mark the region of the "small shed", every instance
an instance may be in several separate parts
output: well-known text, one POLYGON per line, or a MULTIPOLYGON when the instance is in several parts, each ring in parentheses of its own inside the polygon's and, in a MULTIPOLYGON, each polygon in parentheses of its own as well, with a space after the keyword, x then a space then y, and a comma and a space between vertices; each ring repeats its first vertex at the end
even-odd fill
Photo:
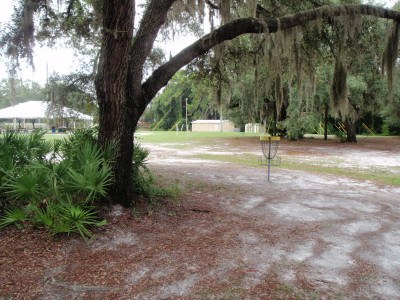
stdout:
POLYGON ((229 120, 197 120, 192 122, 192 131, 195 132, 234 132, 234 124, 229 120), (222 129, 221 131, 221 127, 222 125, 222 129))
POLYGON ((263 127, 263 125, 259 123, 248 123, 246 124, 245 125, 245 132, 248 133, 265 133, 265 127, 263 127))

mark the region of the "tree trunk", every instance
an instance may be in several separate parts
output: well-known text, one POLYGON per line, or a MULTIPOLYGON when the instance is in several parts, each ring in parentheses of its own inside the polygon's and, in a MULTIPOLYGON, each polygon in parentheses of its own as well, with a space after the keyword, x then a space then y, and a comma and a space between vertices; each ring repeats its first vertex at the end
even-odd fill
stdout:
POLYGON ((277 135, 277 126, 278 118, 277 111, 274 107, 273 112, 273 126, 272 135, 275 136, 277 135))
POLYGON ((175 0, 150 1, 142 18, 141 23, 133 40, 133 31, 135 11, 135 0, 108 0, 103 2, 103 42, 99 60, 98 73, 96 77, 96 90, 99 106, 99 144, 105 146, 108 142, 115 145, 115 156, 112 168, 114 180, 109 193, 110 203, 116 203, 126 206, 132 205, 132 180, 131 180, 134 131, 147 105, 161 87, 157 87, 147 91, 142 89, 143 71, 143 66, 153 47, 154 41, 160 28, 165 22, 167 14, 175 0))
POLYGON ((355 122, 352 122, 350 118, 346 118, 345 123, 345 124, 347 135, 346 141, 349 142, 357 142, 356 133, 356 126, 355 122))
POLYGON ((134 16, 134 3, 130 0, 110 0, 104 1, 103 8, 103 46, 100 55, 99 69, 96 78, 96 89, 99 106, 99 143, 103 146, 109 143, 115 144, 115 162, 112 166, 112 170, 114 175, 114 181, 110 193, 110 202, 117 203, 127 206, 131 204, 131 174, 133 147, 133 134, 134 128, 137 122, 132 116, 132 112, 127 109, 127 97, 129 52, 132 41, 134 16), (119 20, 127 20, 124 22, 119 22, 119 20))
POLYGON ((222 106, 222 88, 220 83, 219 86, 217 93, 217 99, 219 114, 220 123, 219 126, 219 132, 223 132, 223 123, 222 106))
POLYGON ((328 138, 328 118, 329 106, 327 101, 325 105, 324 118, 324 140, 326 141, 328 138))

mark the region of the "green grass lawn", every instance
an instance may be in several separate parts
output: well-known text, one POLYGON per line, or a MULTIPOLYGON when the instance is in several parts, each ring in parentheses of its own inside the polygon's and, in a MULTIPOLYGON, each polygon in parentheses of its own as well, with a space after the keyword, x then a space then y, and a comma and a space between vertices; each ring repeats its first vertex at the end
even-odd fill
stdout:
POLYGON ((48 133, 44 135, 44 138, 47 140, 51 140, 49 141, 56 139, 60 139, 68 137, 68 134, 63 134, 65 133, 60 134, 56 134, 48 133))
POLYGON ((212 140, 228 138, 250 138, 259 137, 260 134, 237 132, 181 132, 177 133, 173 131, 139 131, 135 135, 139 142, 143 141, 147 143, 174 143, 197 142, 203 142, 207 140, 213 141, 212 140))

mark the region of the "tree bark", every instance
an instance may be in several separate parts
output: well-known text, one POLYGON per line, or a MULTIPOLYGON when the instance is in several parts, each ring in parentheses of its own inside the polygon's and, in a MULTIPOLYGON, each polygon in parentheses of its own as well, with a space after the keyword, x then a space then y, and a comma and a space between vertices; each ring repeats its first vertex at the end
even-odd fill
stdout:
POLYGON ((324 140, 327 141, 328 137, 328 117, 329 107, 328 100, 325 104, 324 117, 324 140))
POLYGON ((100 55, 99 67, 96 79, 96 89, 100 112, 99 125, 99 144, 103 146, 111 142, 115 147, 115 158, 112 167, 114 180, 109 193, 110 203, 118 203, 124 206, 130 206, 133 202, 131 174, 132 170, 132 159, 134 143, 133 136, 137 124, 147 105, 141 87, 143 76, 143 66, 152 48, 159 29, 165 21, 168 11, 175 0, 151 1, 141 21, 141 24, 133 40, 133 30, 135 11, 135 0, 106 0, 103 5, 103 43, 100 55))
POLYGON ((356 123, 351 120, 350 118, 346 118, 345 121, 345 126, 347 134, 346 141, 347 142, 357 142, 356 133, 356 123))
POLYGON ((98 72, 95 80, 97 96, 99 107, 99 144, 103 146, 109 143, 115 144, 115 161, 112 166, 112 170, 114 175, 114 182, 111 188, 110 195, 111 202, 116 202, 126 206, 129 205, 131 179, 130 176, 132 161, 133 146, 132 137, 135 121, 127 111, 127 93, 126 89, 127 85, 129 56, 130 47, 132 42, 134 18, 134 1, 130 0, 106 0, 103 5, 103 44, 100 55, 98 72))

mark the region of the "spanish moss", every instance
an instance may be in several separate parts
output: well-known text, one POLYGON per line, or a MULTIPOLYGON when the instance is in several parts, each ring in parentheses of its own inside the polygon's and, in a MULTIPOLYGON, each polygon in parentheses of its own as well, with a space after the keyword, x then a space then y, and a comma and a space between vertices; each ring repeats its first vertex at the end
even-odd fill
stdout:
POLYGON ((388 90, 390 95, 392 94, 393 86, 393 81, 395 69, 396 62, 398 54, 398 43, 399 37, 400 23, 396 21, 393 21, 393 24, 389 34, 386 46, 383 54, 382 63, 382 73, 387 75, 388 83, 388 90))
POLYGON ((277 118, 279 119, 282 106, 284 102, 284 97, 282 79, 280 74, 276 76, 275 81, 275 96, 276 106, 277 118))
POLYGON ((348 109, 348 100, 347 93, 348 95, 347 82, 347 70, 344 62, 341 56, 338 56, 336 59, 335 64, 332 82, 330 93, 330 99, 331 105, 336 115, 343 118, 347 115, 348 109))

